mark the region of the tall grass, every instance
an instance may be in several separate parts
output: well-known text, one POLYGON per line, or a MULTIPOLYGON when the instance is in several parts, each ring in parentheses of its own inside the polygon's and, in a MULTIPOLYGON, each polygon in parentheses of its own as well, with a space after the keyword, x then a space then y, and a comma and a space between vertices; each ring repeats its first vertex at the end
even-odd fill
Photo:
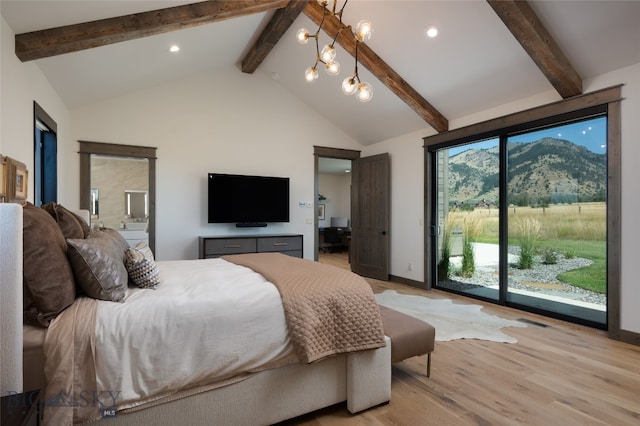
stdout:
POLYGON ((481 227, 479 225, 479 220, 473 214, 466 214, 462 220, 463 238, 463 256, 460 275, 467 278, 472 276, 475 272, 475 261, 472 243, 476 241, 481 231, 481 227))
MULTIPOLYGON (((606 203, 583 203, 568 205, 552 205, 544 208, 518 207, 510 207, 508 211, 510 228, 510 235, 514 234, 513 225, 517 218, 529 218, 536 219, 540 224, 540 240, 559 239, 594 241, 606 241, 606 203)), ((498 209, 476 209, 471 212, 452 211, 449 215, 455 220, 462 222, 465 216, 471 216, 477 218, 481 230, 478 236, 478 241, 490 243, 498 243, 499 231, 499 216, 498 209)))
POLYGON ((453 227, 453 217, 449 214, 442 227, 441 255, 441 257, 438 263, 437 268, 438 281, 445 281, 450 278, 451 262, 450 264, 451 248, 452 243, 451 238, 451 231, 453 227))
POLYGON ((538 220, 530 217, 526 217, 522 218, 517 218, 515 222, 515 235, 520 244, 520 248, 519 259, 517 265, 519 269, 531 269, 533 266, 536 247, 540 236, 541 223, 538 220))

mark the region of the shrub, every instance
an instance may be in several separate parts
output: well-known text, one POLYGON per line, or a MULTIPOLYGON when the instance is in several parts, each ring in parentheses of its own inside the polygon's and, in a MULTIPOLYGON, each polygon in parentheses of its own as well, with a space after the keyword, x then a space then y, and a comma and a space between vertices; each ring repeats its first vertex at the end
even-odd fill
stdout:
POLYGON ((566 259, 574 259, 575 257, 575 253, 571 250, 567 250, 564 255, 566 259))
POLYGON ((558 260, 556 252, 549 248, 548 248, 543 251, 542 256, 543 257, 542 262, 543 264, 548 265, 557 264, 558 260))

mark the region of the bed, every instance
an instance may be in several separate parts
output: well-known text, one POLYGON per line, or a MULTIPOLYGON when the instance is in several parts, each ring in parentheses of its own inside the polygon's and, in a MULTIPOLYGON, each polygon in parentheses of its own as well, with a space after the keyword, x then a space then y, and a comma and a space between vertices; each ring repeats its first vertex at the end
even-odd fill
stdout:
MULTIPOLYGON (((332 321, 323 318, 302 321, 302 333, 291 325, 290 318, 299 314, 286 299, 295 299, 302 290, 282 291, 280 281, 316 281, 318 263, 297 259, 292 261, 308 263, 276 268, 287 270, 283 277, 268 269, 258 272, 264 263, 290 262, 278 257, 265 260, 259 257, 156 262, 160 283, 156 289, 129 287, 119 303, 79 296, 45 328, 23 325, 23 279, 28 267, 23 270, 23 207, 12 204, 0 204, 0 269, 2 310, 1 339, 2 394, 41 388, 47 381, 46 401, 56 402, 45 408, 45 420, 52 424, 94 421, 108 425, 143 424, 271 424, 345 401, 350 412, 355 413, 389 401, 391 376, 390 341, 384 335, 380 338, 327 350, 323 344, 311 344, 313 349, 301 352, 299 341, 332 321), (184 321, 179 312, 189 312, 202 324, 225 323, 217 332, 228 338, 214 337, 212 341, 243 342, 231 352, 246 354, 248 359, 222 362, 215 344, 200 349, 212 327, 207 326, 195 333, 188 323, 176 331, 146 329, 149 324, 161 321, 166 304, 183 307, 170 321, 174 325, 184 321), (125 364, 125 360, 154 355, 167 349, 163 346, 144 352, 154 340, 179 341, 168 361, 147 361, 145 369, 125 364), (226 294, 224 275, 240 292, 215 308, 213 318, 204 300, 226 294), (185 358, 192 358, 196 372, 186 371, 164 381, 170 365, 182 370, 185 358), (129 334, 132 324, 122 328, 118 318, 132 316, 129 305, 144 316, 133 316, 139 334, 129 334), (76 329, 100 330, 99 338, 72 340, 76 329), (234 309, 225 309, 240 299, 251 299, 255 295, 249 308, 235 309, 244 314, 233 319, 234 309), (87 309, 96 311, 95 323, 81 318, 74 323, 72 317, 87 309), (56 376, 63 376, 71 370, 76 389, 69 391, 56 376), (187 292, 203 305, 186 309, 182 297, 187 292), (206 290, 196 284, 208 273, 217 277, 206 290), (70 347, 90 360, 70 361, 66 355, 70 347), (195 334, 199 343, 183 343, 180 334, 195 334), (257 335, 238 338, 238 332, 261 328, 257 335), (95 381, 93 387, 76 380, 84 375, 95 381), (61 395, 76 395, 75 402, 53 397, 61 395), (102 338, 111 331, 120 344, 102 338), (65 405, 63 417, 49 416, 65 405), (311 278, 302 278, 302 270, 312 269, 311 278), (278 308, 261 311, 268 301, 278 308), (242 323, 247 317, 253 317, 252 326, 242 323), (77 367, 84 364, 91 365, 96 371, 77 367), (60 339, 71 334, 71 345, 60 339), (116 368, 118 357, 122 358, 122 368, 116 368), (81 412, 83 407, 90 410, 88 417, 81 412), (101 354, 106 346, 113 354, 101 354), (193 280, 180 280, 187 275, 193 275, 193 280), (135 400, 135 394, 146 393, 139 400, 135 400), (51 366, 56 357, 64 361, 51 366), (253 283, 246 282, 247 274, 252 277, 253 283), (241 328, 231 328, 237 320, 241 328), (107 403, 112 396, 116 405, 107 403), (252 354, 254 347, 264 348, 252 354), (192 373, 196 379, 184 379, 192 373), (150 384, 145 378, 162 385, 150 384), (214 369, 220 374, 207 374, 214 369)), ((350 321, 364 322, 378 334, 376 322, 361 318, 350 321)))

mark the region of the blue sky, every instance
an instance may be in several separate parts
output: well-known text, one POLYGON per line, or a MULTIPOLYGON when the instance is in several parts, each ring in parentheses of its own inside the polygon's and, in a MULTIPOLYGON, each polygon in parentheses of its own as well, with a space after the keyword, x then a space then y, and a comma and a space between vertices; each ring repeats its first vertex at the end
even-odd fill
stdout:
MULTIPOLYGON (((595 153, 602 154, 606 153, 606 117, 596 118, 542 130, 527 133, 510 137, 508 141, 519 142, 533 142, 546 137, 569 140, 574 143, 584 146, 591 151, 595 153)), ((498 145, 498 139, 496 138, 481 142, 450 149, 449 155, 451 156, 472 148, 475 149, 485 149, 494 147, 498 145)))

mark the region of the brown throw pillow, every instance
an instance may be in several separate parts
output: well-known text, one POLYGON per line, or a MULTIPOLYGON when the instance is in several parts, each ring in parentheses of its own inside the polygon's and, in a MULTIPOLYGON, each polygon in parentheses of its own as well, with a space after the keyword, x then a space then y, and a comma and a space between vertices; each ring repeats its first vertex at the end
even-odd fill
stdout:
POLYGON ((46 210, 55 220, 62 231, 65 239, 71 238, 75 239, 82 238, 86 238, 89 233, 89 227, 85 220, 66 208, 54 202, 50 202, 42 206, 42 209, 46 210))
POLYGON ((128 285, 128 274, 124 264, 124 251, 121 242, 108 233, 101 231, 92 231, 87 239, 67 239, 68 248, 67 252, 72 269, 79 287, 87 296, 97 299, 118 302, 124 299, 128 285))
POLYGON ((74 276, 66 255, 66 243, 61 230, 49 213, 27 202, 23 209, 23 269, 24 291, 24 322, 31 324, 47 327, 54 318, 74 301, 76 297, 74 276))

